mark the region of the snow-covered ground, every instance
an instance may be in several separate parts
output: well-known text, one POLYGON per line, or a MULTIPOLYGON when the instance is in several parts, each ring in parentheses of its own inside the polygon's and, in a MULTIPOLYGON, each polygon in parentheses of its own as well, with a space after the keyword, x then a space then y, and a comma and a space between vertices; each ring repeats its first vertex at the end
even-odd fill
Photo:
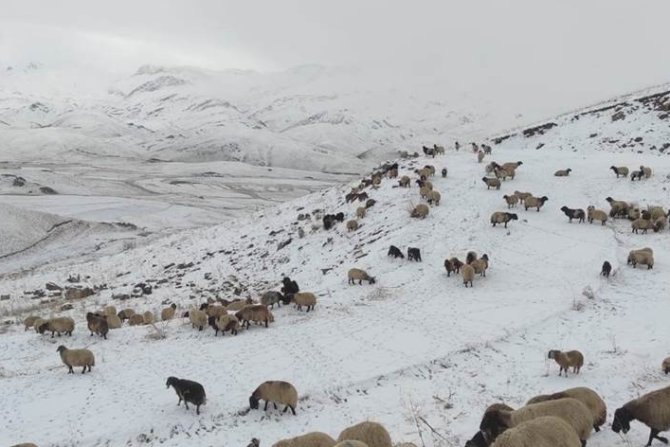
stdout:
MULTIPOLYGON (((670 379, 660 372, 660 362, 670 354, 667 291, 670 286, 668 233, 631 234, 629 220, 608 221, 607 225, 569 223, 559 207, 585 208, 591 204, 608 211, 606 197, 668 207, 670 159, 657 150, 605 142, 589 135, 608 131, 611 114, 589 115, 590 128, 580 128, 584 120, 556 119, 557 126, 541 135, 506 138, 485 161, 523 161, 516 179, 504 182, 501 190, 487 190, 481 179, 485 168, 469 150, 449 151, 443 156, 401 162, 400 176, 426 164, 449 168, 449 177, 431 179, 443 200, 424 221, 409 218, 408 206, 421 202, 416 184, 405 190, 389 179, 367 193, 377 201, 356 231, 347 233, 344 223, 329 231, 311 229, 315 219, 298 221, 298 215, 319 209, 352 217, 358 204, 343 203, 351 184, 325 189, 214 227, 193 229, 115 254, 103 254, 85 262, 41 267, 29 273, 6 275, 0 284, 0 291, 11 298, 0 303, 5 320, 18 321, 25 315, 72 315, 78 323, 73 336, 52 339, 8 324, 0 338, 0 379, 4 388, 0 440, 1 445, 30 440, 40 445, 245 445, 255 436, 267 447, 279 439, 317 430, 336 436, 344 427, 367 418, 384 423, 395 441, 421 443, 419 428, 426 446, 460 446, 475 432, 484 407, 500 399, 517 408, 533 395, 580 385, 592 387, 605 397, 610 423, 613 410, 638 394, 668 385, 670 379), (307 314, 286 305, 274 310, 276 321, 266 328, 255 326, 237 336, 215 337, 211 328, 198 333, 182 318, 163 325, 168 338, 155 341, 151 327, 125 327, 111 332, 107 341, 89 336, 83 319, 85 312, 109 304, 157 313, 170 302, 177 303, 181 312, 212 297, 232 299, 236 288, 256 300, 264 290, 278 289, 282 275, 289 275, 320 298, 315 310, 307 314), (248 411, 248 396, 261 381, 283 379, 294 383, 301 396, 295 417, 277 411, 248 411), (60 312, 61 299, 41 305, 22 292, 42 288, 48 280, 63 285, 71 272, 88 278, 86 284, 107 286, 92 297, 74 303, 74 310, 60 312), (459 276, 448 278, 442 264, 446 257, 463 257, 469 249, 490 255, 490 267, 485 278, 476 277, 473 288, 464 288, 459 276), (491 212, 507 210, 502 195, 517 190, 550 197, 542 211, 515 209, 520 218, 506 229, 488 224, 491 212), (176 395, 163 384, 170 374, 203 383, 209 400, 199 417, 176 405, 176 395), (63 342, 69 347, 88 347, 97 355, 93 374, 68 376, 55 349, 63 342), (587 359, 580 375, 558 378, 558 366, 545 359, 549 349, 580 349, 587 359), (652 166, 655 175, 640 182, 614 178, 610 165, 640 166, 652 166), (627 251, 646 246, 655 249, 654 270, 626 266, 627 251), (389 245, 421 248, 423 262, 417 263, 386 257, 389 245), (378 279, 375 285, 347 286, 346 273, 351 266, 364 268, 378 279), (129 293, 137 282, 153 283, 154 293, 125 301, 113 300, 112 295, 129 293), (613 263, 614 275, 607 280, 598 275, 604 259, 613 263), (553 171, 571 167, 570 177, 553 177, 553 171), (298 227, 305 228, 305 238, 298 238, 298 227), (292 241, 278 251, 278 243, 292 241)), ((638 107, 612 131, 626 136, 669 141, 668 129, 656 126, 658 112, 638 107)), ((629 435, 621 437, 608 429, 593 435, 588 445, 598 447, 644 445, 649 431, 635 423, 629 435)))

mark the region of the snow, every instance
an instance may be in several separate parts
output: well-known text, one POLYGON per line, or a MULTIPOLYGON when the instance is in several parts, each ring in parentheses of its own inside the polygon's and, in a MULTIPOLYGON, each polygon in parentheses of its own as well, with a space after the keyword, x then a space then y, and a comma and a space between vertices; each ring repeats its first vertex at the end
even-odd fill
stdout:
MULTIPOLYGON (((607 225, 568 223, 560 206, 608 208, 605 197, 667 207, 670 159, 649 146, 670 139, 668 129, 659 125, 658 112, 639 106, 622 121, 611 122, 612 110, 574 121, 567 117, 556 118, 557 126, 538 137, 512 136, 496 146, 483 163, 523 160, 515 179, 504 182, 501 190, 487 190, 481 179, 485 168, 468 149, 442 156, 401 161, 400 176, 426 164, 449 167, 449 178, 431 178, 443 201, 424 221, 409 218, 408 206, 419 203, 418 187, 396 188, 397 181, 385 179, 379 189, 366 191, 376 202, 355 232, 347 232, 344 223, 329 231, 311 229, 314 220, 297 221, 297 215, 319 209, 352 217, 359 203, 346 204, 343 197, 356 182, 325 188, 214 226, 183 228, 169 236, 152 239, 134 248, 108 249, 77 260, 63 256, 69 245, 52 248, 52 254, 23 254, 22 263, 44 255, 65 260, 54 264, 38 262, 28 271, 12 268, 13 257, 3 261, 0 291, 11 298, 0 303, 3 319, 18 322, 28 314, 73 316, 78 324, 72 337, 40 336, 18 324, 5 324, 0 340, 0 379, 6 391, 0 411, 0 445, 31 441, 39 445, 217 445, 244 446, 255 436, 267 447, 280 439, 318 430, 335 436, 347 426, 368 418, 385 424, 394 441, 421 443, 414 416, 421 416, 439 435, 419 421, 426 446, 462 446, 475 432, 485 406, 501 400, 516 408, 536 394, 585 385, 597 390, 607 403, 609 422, 615 409, 639 394, 669 385, 659 366, 668 353, 667 290, 670 285, 668 233, 631 234, 629 220, 608 221, 607 225), (244 297, 258 298, 263 291, 278 288, 282 274, 296 279, 303 290, 315 292, 319 300, 314 312, 303 313, 288 305, 273 310, 276 320, 269 328, 254 326, 236 336, 215 337, 210 328, 198 333, 184 318, 158 324, 168 338, 155 340, 152 327, 125 327, 110 332, 108 341, 87 334, 84 313, 109 304, 157 313, 170 302, 177 303, 179 313, 210 298, 232 298, 238 286, 244 297), (107 285, 94 296, 74 303, 74 310, 59 312, 60 300, 40 305, 23 293, 52 281, 62 285, 70 273, 79 273, 88 285, 107 285), (301 397, 296 416, 248 409, 248 396, 264 380, 287 380, 295 385, 301 397), (442 261, 454 255, 463 259, 468 250, 489 254, 490 267, 485 278, 476 277, 473 288, 464 288, 460 276, 447 278, 442 261), (514 209, 520 217, 506 228, 490 226, 490 213, 507 210, 502 195, 517 190, 550 197, 541 211, 514 209), (209 400, 199 416, 176 405, 176 395, 163 384, 170 375, 202 382, 209 400), (68 375, 55 350, 62 343, 69 347, 89 347, 97 357, 92 374, 68 375), (558 366, 545 358, 549 349, 579 349, 587 359, 580 375, 558 378, 558 366), (640 182, 614 178, 609 165, 652 166, 655 175, 640 182), (656 264, 652 270, 625 265, 629 249, 652 246, 656 264), (386 257, 389 245, 421 248, 423 262, 415 263, 386 257), (345 274, 350 267, 362 267, 377 278, 376 285, 348 286, 345 274), (592 133, 646 136, 642 143, 629 146, 587 137, 592 133), (154 284, 154 293, 125 301, 112 300, 114 294, 129 293, 139 281, 154 284), (603 260, 610 260, 615 272, 609 280, 598 276, 603 260), (553 177, 554 170, 572 167, 570 177, 553 177), (276 246, 290 237, 293 241, 279 251, 276 246), (588 286, 593 292, 593 300, 581 294, 588 286), (302 225, 306 237, 296 236, 302 225)), ((649 435, 645 426, 635 422, 628 435, 618 436, 607 427, 588 441, 593 447, 643 445, 649 435)), ((77 217, 109 219, 95 201, 82 203, 77 217)), ((42 201, 39 206, 60 213, 56 203, 42 201)), ((143 187, 162 183, 148 176, 143 187)))

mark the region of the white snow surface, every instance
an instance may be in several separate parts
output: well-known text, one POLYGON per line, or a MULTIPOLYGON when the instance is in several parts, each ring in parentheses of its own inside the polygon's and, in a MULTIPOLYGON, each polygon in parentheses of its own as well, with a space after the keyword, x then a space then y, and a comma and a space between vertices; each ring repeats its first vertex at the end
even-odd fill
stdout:
POLYGON ((662 359, 669 355, 668 290, 670 286, 668 233, 631 234, 629 220, 608 221, 606 225, 569 223, 559 207, 609 209, 605 197, 668 207, 670 160, 657 147, 670 136, 661 111, 640 106, 612 124, 612 110, 574 120, 567 116, 556 119, 557 126, 538 136, 515 135, 493 146, 493 155, 480 164, 467 148, 432 159, 400 160, 401 173, 415 177, 412 169, 434 163, 439 174, 431 180, 443 199, 424 221, 409 218, 408 206, 421 202, 417 186, 398 188, 395 180, 384 179, 380 188, 366 190, 377 202, 353 233, 340 224, 333 230, 311 230, 312 220, 297 222, 297 215, 319 209, 353 218, 357 204, 345 204, 344 196, 355 182, 322 190, 213 227, 189 229, 129 250, 101 253, 78 262, 44 265, 27 272, 11 271, 0 277, 0 291, 11 298, 0 302, 3 319, 18 322, 26 315, 71 315, 78 323, 72 337, 49 338, 8 323, 0 336, 0 380, 3 386, 0 429, 0 445, 31 441, 39 445, 66 446, 163 445, 244 446, 255 436, 263 446, 311 431, 323 431, 335 437, 348 425, 368 419, 384 423, 395 441, 422 443, 415 421, 420 415, 438 434, 419 421, 426 446, 460 446, 476 432, 484 407, 501 400, 516 408, 535 395, 582 385, 598 390, 608 404, 608 425, 589 439, 590 447, 644 445, 649 429, 635 421, 629 434, 619 437, 608 428, 614 410, 639 394, 669 385, 670 379, 659 371, 662 359), (84 313, 109 304, 157 313, 170 302, 178 303, 179 313, 210 298, 232 298, 235 287, 256 300, 264 290, 278 289, 282 275, 288 275, 319 298, 315 311, 306 313, 287 305, 273 310, 276 321, 268 328, 253 326, 236 336, 215 337, 210 327, 199 333, 183 318, 163 325, 168 338, 154 341, 152 328, 144 326, 111 330, 107 341, 88 335, 84 313), (39 305, 23 293, 53 281, 63 286, 69 273, 80 273, 89 285, 107 285, 94 296, 74 303, 74 310, 59 312, 61 300, 39 305), (248 396, 264 380, 289 380, 301 395, 296 417, 273 409, 248 411, 248 396), (490 213, 507 210, 502 195, 518 190, 550 197, 541 211, 515 209, 520 218, 506 229, 489 225, 490 213), (445 257, 464 258, 469 249, 491 257, 486 278, 476 277, 473 288, 464 288, 460 276, 447 278, 443 265, 445 257), (200 416, 177 405, 175 392, 164 387, 168 375, 202 382, 208 395, 200 416), (88 347, 97 355, 92 374, 68 375, 55 350, 60 343, 73 348, 88 347), (545 358, 549 349, 579 349, 587 359, 580 375, 558 378, 558 366, 545 358), (487 190, 482 180, 485 162, 523 161, 514 180, 504 181, 501 190, 487 190), (609 165, 652 166, 655 175, 646 180, 616 179, 609 165), (646 246, 654 248, 654 269, 626 266, 628 251, 646 246), (386 257, 389 245, 421 248, 423 263, 386 257), (352 267, 364 268, 378 279, 375 285, 348 286, 345 272, 352 267), (129 293, 139 281, 154 284, 154 293, 125 301, 112 300, 112 294, 129 293), (624 145, 588 136, 610 132, 658 146, 624 145), (615 272, 608 280, 598 275, 603 261, 610 260, 615 272), (553 177, 554 170, 572 167, 570 177, 553 177), (279 251, 276 246, 290 237, 293 241, 279 251), (448 178, 439 177, 441 167, 448 166, 448 178), (298 226, 305 228, 305 238, 297 237, 298 226), (588 287, 593 293, 591 300, 582 293, 588 287))

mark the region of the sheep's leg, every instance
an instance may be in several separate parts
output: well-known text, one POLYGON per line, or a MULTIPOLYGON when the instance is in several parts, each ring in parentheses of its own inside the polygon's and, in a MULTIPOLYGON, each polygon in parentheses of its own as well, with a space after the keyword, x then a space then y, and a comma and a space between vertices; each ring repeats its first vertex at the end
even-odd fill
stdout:
POLYGON ((265 327, 268 328, 268 323, 269 319, 267 317, 265 320, 265 327))
POLYGON ((277 403, 275 402, 273 402, 274 409, 277 410, 278 408, 277 403))
POLYGON ((266 400, 264 407, 264 411, 267 411, 268 403, 270 403, 266 400))
POLYGON ((84 374, 86 370, 86 366, 85 365, 82 369, 82 374, 84 374))
POLYGON ((200 413, 199 414, 199 409, 200 405, 197 405, 196 408, 196 414, 199 415, 200 413))
POLYGON ((74 373, 73 369, 71 365, 68 365, 69 369, 68 374, 72 374, 74 373))

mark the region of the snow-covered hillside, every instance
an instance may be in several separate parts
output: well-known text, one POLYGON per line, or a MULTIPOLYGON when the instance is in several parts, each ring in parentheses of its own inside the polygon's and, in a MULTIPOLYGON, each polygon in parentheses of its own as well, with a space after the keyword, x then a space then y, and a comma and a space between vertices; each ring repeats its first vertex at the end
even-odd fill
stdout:
MULTIPOLYGON (((638 150, 588 138, 593 132, 606 138, 616 132, 657 145, 670 139, 669 129, 656 125, 659 114, 641 106, 612 125, 610 113, 587 114, 575 121, 564 117, 542 135, 519 135, 500 141, 481 165, 469 150, 449 151, 443 156, 400 161, 400 174, 415 177, 414 168, 433 163, 439 174, 431 180, 443 199, 424 221, 410 218, 408 208, 421 202, 416 184, 407 190, 388 178, 367 194, 376 201, 357 231, 347 232, 344 223, 329 231, 314 228, 316 209, 353 218, 360 203, 345 203, 344 197, 354 183, 328 188, 214 227, 187 230, 151 244, 67 266, 47 266, 2 280, 0 292, 11 296, 0 304, 6 320, 17 321, 27 315, 70 315, 78 322, 73 337, 48 338, 9 324, 0 337, 0 379, 7 390, 0 425, 0 444, 31 440, 39 445, 247 445, 251 437, 260 437, 263 446, 310 431, 323 431, 333 436, 352 423, 367 419, 383 422, 395 440, 431 446, 460 446, 474 434, 485 406, 501 400, 516 408, 536 394, 582 385, 596 389, 607 402, 609 422, 615 409, 638 394, 669 385, 659 366, 668 354, 667 290, 670 285, 668 231, 631 234, 629 220, 609 220, 606 225, 569 223, 559 207, 609 209, 605 197, 667 207, 670 160, 658 150, 638 150), (173 301, 181 312, 210 298, 259 297, 264 290, 278 289, 283 274, 296 279, 303 290, 315 292, 319 300, 314 312, 303 313, 288 305, 273 310, 276 321, 268 328, 253 326, 236 336, 215 337, 211 328, 199 333, 184 318, 158 325, 168 337, 156 340, 152 326, 125 327, 110 332, 108 341, 88 335, 84 313, 108 304, 156 313, 173 301), (295 417, 277 411, 248 411, 248 396, 264 380, 289 380, 302 395, 295 417), (34 299, 24 293, 54 282, 63 286, 69 274, 78 274, 99 292, 61 312, 62 297, 34 299), (519 217, 508 229, 490 226, 489 214, 507 209, 502 196, 517 190, 550 197, 541 211, 515 209, 519 217), (170 374, 203 383, 209 399, 200 416, 175 405, 176 396, 163 385, 170 374), (468 249, 490 256, 486 277, 476 277, 473 288, 464 288, 460 276, 447 277, 442 261, 453 255, 463 259, 468 249), (88 347, 97 355, 93 374, 68 376, 55 350, 63 342, 69 347, 88 347), (558 378, 558 366, 545 358, 549 349, 579 349, 587 359, 580 375, 558 378), (482 180, 485 162, 523 161, 514 180, 504 181, 501 190, 487 190, 482 180), (654 168, 653 177, 637 182, 616 178, 608 166, 625 165, 633 169, 642 164, 654 168), (654 269, 626 266, 628 251, 646 246, 654 248, 654 269), (421 248, 422 263, 391 259, 386 254, 390 245, 421 248), (378 279, 375 285, 348 286, 345 272, 352 267, 364 268, 378 279), (122 300, 140 283, 153 285, 153 293, 122 300), (614 275, 606 280, 598 274, 605 259, 614 265, 614 275), (570 177, 553 177, 554 170, 571 167, 570 177), (448 167, 448 178, 439 177, 441 167, 448 167)), ((649 430, 636 422, 628 435, 621 437, 608 429, 593 435, 588 444, 597 447, 643 445, 649 430)))

